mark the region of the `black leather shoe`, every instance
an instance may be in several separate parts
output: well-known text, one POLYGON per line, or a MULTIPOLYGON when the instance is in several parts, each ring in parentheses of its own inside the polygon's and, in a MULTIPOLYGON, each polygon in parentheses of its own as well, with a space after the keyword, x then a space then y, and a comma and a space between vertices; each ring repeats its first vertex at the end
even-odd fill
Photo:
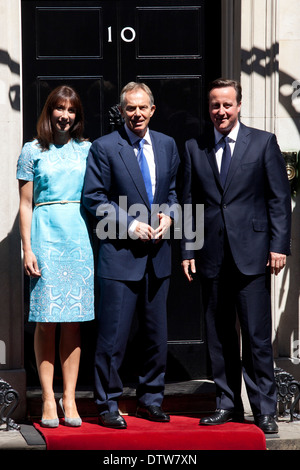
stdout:
POLYGON ((114 412, 108 412, 104 414, 99 415, 99 423, 100 425, 105 427, 119 429, 123 429, 127 428, 127 424, 123 417, 121 416, 120 415, 118 411, 114 412))
POLYGON ((160 406, 151 405, 149 406, 141 406, 137 408, 136 415, 137 417, 147 419, 152 421, 161 422, 169 422, 170 420, 170 416, 163 412, 163 411, 160 406))
POLYGON ((216 425, 223 424, 227 422, 238 422, 240 423, 244 421, 244 416, 242 412, 236 412, 233 410, 231 410, 217 409, 212 415, 207 417, 201 418, 200 422, 198 423, 201 425, 216 425))
POLYGON ((267 434, 272 433, 278 433, 278 426, 273 416, 271 415, 261 415, 255 418, 255 423, 263 432, 267 434))

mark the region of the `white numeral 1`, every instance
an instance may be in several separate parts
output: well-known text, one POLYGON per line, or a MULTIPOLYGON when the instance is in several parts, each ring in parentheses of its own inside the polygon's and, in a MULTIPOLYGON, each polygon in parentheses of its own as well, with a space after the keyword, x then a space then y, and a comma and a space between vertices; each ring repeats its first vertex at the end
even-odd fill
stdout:
POLYGON ((110 33, 112 33, 111 29, 111 25, 109 28, 108 26, 108 42, 112 42, 112 34, 110 33))

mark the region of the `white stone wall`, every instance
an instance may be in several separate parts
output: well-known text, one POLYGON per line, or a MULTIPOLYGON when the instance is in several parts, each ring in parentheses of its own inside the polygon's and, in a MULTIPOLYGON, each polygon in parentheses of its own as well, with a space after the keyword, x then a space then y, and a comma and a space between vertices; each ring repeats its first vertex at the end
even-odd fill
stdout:
MULTIPOLYGON (((276 117, 278 139, 282 150, 294 150, 298 152, 300 157, 300 55, 300 4, 298 0, 278 0, 278 32, 279 54, 279 94, 278 113, 276 117)), ((300 361, 299 330, 300 326, 299 317, 300 267, 300 186, 298 191, 293 197, 292 207, 293 211, 292 228, 292 255, 288 261, 287 268, 277 285, 278 293, 275 306, 277 313, 277 327, 276 334, 277 340, 278 366, 290 371, 300 381, 300 361)))
MULTIPOLYGON (((242 121, 246 124, 276 133, 280 147, 282 151, 300 151, 300 16, 300 7, 299 0, 241 0, 241 81, 243 89, 243 102, 241 116, 242 121)), ((300 221, 299 212, 300 198, 299 191, 293 195, 292 206, 293 213, 292 228, 292 256, 288 258, 287 267, 278 277, 272 277, 272 300, 274 348, 276 365, 292 373, 296 379, 300 380, 300 371, 298 365, 300 361, 299 330, 300 243, 300 221)))
POLYGON ((0 205, 0 336, 1 346, 0 377, 10 383, 20 394, 21 402, 16 411, 15 416, 23 416, 25 404, 25 372, 23 368, 23 299, 21 253, 17 216, 19 200, 16 176, 16 164, 22 143, 21 104, 20 94, 21 72, 21 53, 20 0, 0 0, 0 139, 0 186, 1 190, 0 205))
POLYGON ((279 66, 279 101, 277 121, 277 134, 282 146, 286 149, 295 149, 300 150, 300 53, 300 5, 299 0, 279 0, 278 17, 279 66), (297 93, 297 87, 299 88, 297 93))
POLYGON ((20 60, 20 27, 19 4, 19 0, 0 0, 0 16, 1 20, 0 37, 0 144, 1 148, 0 169, 0 180, 1 188, 0 211, 1 218, 0 231, 0 241, 6 238, 8 233, 13 226, 18 209, 18 199, 16 191, 15 169, 17 153, 20 151, 20 145, 22 140, 21 133, 20 90, 20 75, 21 71, 20 60))

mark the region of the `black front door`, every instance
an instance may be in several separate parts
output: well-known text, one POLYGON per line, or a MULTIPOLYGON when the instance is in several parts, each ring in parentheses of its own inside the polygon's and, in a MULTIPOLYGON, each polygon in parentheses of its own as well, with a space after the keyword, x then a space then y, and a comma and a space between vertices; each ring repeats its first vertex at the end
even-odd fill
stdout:
MULTIPOLYGON (((185 140, 200 134, 206 117, 206 88, 208 81, 220 75, 220 0, 212 2, 208 0, 132 0, 124 1, 110 0, 94 1, 22 0, 23 84, 23 125, 24 141, 30 140, 35 134, 35 124, 48 92, 59 84, 66 83, 76 88, 84 103, 86 137, 92 140, 113 130, 118 124, 118 116, 115 112, 121 88, 130 81, 142 81, 148 84, 153 92, 157 109, 151 121, 151 128, 174 136, 181 155, 185 140)), ((200 286, 197 280, 191 286, 186 283, 181 272, 179 247, 177 241, 173 247, 173 270, 168 305, 169 345, 168 372, 166 377, 170 380, 181 380, 208 377, 208 371, 200 286)), ((128 360, 124 367, 124 375, 131 380, 132 360, 135 342, 134 329, 128 348, 128 360)), ((88 370, 92 362, 92 347, 90 352, 85 351, 83 343, 83 370, 88 370)), ((92 332, 85 326, 88 338, 92 332)))

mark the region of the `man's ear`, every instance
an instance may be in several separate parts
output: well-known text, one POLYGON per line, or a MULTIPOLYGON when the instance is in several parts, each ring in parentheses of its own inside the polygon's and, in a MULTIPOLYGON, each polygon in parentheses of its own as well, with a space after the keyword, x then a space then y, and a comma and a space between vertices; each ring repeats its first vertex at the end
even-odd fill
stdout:
POLYGON ((150 116, 152 117, 156 109, 156 107, 154 104, 151 108, 151 111, 150 116))

